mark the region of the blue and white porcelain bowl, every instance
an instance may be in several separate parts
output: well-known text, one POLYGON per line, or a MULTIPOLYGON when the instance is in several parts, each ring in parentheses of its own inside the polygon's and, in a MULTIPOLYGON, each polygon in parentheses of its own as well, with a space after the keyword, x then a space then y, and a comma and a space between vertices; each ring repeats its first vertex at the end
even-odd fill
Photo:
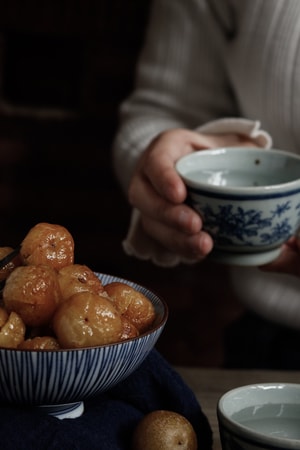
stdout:
POLYGON ((82 414, 84 409, 84 400, 97 395, 111 388, 135 371, 154 347, 167 321, 168 311, 166 303, 151 291, 144 287, 130 281, 114 276, 103 274, 97 274, 104 285, 114 281, 120 281, 128 284, 144 294, 154 305, 156 313, 156 320, 151 330, 137 337, 119 343, 96 347, 77 349, 52 351, 42 350, 30 350, 0 349, 0 402, 19 405, 42 407, 46 411, 59 418, 75 418, 82 414))
POLYGON ((177 161, 176 166, 177 171, 186 184, 188 192, 187 202, 200 214, 203 219, 204 229, 214 238, 214 249, 211 256, 215 260, 225 263, 243 265, 260 265, 271 261, 279 255, 281 245, 297 232, 300 224, 300 156, 280 150, 272 149, 268 150, 256 148, 232 147, 197 151, 183 157, 177 161))
POLYGON ((221 442, 223 450, 273 450, 277 449, 284 450, 300 450, 300 384, 286 383, 260 383, 239 387, 224 394, 220 399, 217 406, 217 412, 221 442))

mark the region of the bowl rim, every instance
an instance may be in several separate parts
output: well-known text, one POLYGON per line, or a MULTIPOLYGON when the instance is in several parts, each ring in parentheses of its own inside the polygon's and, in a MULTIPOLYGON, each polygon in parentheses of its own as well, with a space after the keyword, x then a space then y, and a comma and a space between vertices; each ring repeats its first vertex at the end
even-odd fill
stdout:
POLYGON ((52 354, 68 352, 81 352, 85 350, 97 350, 103 348, 114 347, 126 344, 146 337, 157 331, 166 324, 169 314, 169 310, 167 302, 159 295, 153 290, 132 280, 123 278, 115 275, 94 271, 95 275, 100 279, 100 276, 107 277, 111 277, 118 281, 126 283, 130 285, 135 286, 152 293, 161 302, 163 309, 163 314, 160 320, 157 324, 147 331, 135 337, 126 339, 126 340, 95 346, 72 348, 62 348, 54 350, 52 349, 24 349, 12 348, 0 347, 0 352, 5 352, 38 353, 50 353, 52 354))
POLYGON ((240 147, 221 147, 210 149, 196 150, 179 158, 175 163, 175 169, 179 175, 188 187, 190 189, 196 192, 201 190, 218 194, 222 194, 226 196, 228 194, 236 195, 240 197, 246 194, 252 194, 258 197, 276 193, 284 192, 284 195, 292 195, 300 192, 300 178, 285 182, 272 185, 260 186, 222 186, 210 184, 203 181, 193 181, 184 173, 183 166, 186 161, 196 159, 201 155, 205 156, 239 152, 243 150, 250 150, 260 155, 267 152, 295 160, 300 163, 300 156, 291 152, 275 148, 266 149, 259 147, 240 147))
MULTIPOLYGON (((271 435, 267 435, 252 429, 234 420, 230 416, 226 414, 223 408, 223 405, 226 400, 233 395, 237 394, 244 390, 255 388, 263 387, 290 388, 298 389, 300 394, 300 383, 282 382, 258 382, 255 383, 237 387, 225 392, 219 399, 217 403, 217 416, 220 430, 223 427, 232 434, 242 439, 246 439, 250 442, 258 441, 261 444, 265 444, 275 449, 277 448, 283 450, 300 448, 300 445, 295 448, 295 442, 300 443, 299 439, 286 438, 282 437, 275 437, 271 435)), ((300 406, 300 398, 299 400, 299 408, 300 406)))

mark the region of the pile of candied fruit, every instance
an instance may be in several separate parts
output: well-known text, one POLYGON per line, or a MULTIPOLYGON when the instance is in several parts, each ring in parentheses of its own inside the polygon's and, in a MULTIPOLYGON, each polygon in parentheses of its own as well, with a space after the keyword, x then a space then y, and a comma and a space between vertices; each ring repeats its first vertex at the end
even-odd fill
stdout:
MULTIPOLYGON (((87 266, 74 263, 74 240, 70 232, 61 225, 41 222, 32 227, 21 243, 20 249, 11 260, 0 269, 1 294, 0 301, 0 347, 7 348, 37 350, 53 350, 91 347, 114 343, 136 337, 152 328, 155 318, 155 310, 153 304, 146 296, 126 283, 114 281, 104 285, 99 276, 87 266)), ((0 247, 0 260, 13 253, 13 247, 0 247)))

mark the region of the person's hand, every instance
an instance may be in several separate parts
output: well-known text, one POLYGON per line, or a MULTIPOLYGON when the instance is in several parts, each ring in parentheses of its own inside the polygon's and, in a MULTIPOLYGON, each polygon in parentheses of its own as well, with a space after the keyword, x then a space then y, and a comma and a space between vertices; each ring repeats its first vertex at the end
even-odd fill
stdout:
POLYGON ((231 134, 221 135, 206 135, 183 129, 173 129, 162 133, 154 140, 140 158, 130 184, 128 192, 129 203, 140 211, 142 224, 145 232, 169 250, 185 258, 199 260, 209 254, 213 247, 213 240, 206 232, 202 231, 202 221, 199 215, 184 203, 187 193, 185 185, 175 170, 175 162, 181 157, 196 150, 229 146, 255 146, 254 142, 243 136, 231 134))
POLYGON ((271 272, 279 272, 286 273, 300 277, 300 241, 299 237, 294 236, 287 241, 281 248, 281 252, 278 258, 272 262, 266 265, 260 267, 261 270, 271 272))

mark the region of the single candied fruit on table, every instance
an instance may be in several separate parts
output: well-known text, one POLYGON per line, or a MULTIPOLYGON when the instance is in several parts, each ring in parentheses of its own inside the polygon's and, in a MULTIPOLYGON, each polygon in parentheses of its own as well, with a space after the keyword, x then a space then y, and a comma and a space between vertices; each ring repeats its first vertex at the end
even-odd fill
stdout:
POLYGON ((173 411, 163 410, 154 410, 143 417, 137 425, 134 431, 133 435, 132 450, 198 450, 197 436, 192 425, 186 417, 173 411))

